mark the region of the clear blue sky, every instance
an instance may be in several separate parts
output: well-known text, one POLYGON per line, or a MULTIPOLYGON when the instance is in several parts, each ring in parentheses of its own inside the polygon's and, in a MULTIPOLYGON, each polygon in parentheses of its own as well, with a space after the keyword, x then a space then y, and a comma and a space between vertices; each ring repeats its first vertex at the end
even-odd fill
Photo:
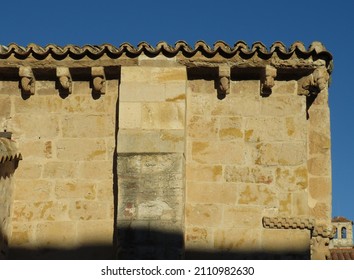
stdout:
POLYGON ((321 41, 334 56, 334 69, 330 91, 332 146, 333 198, 333 216, 342 215, 354 221, 354 185, 353 181, 354 171, 354 58, 353 50, 354 44, 354 0, 333 1, 329 0, 265 1, 226 0, 168 1, 111 1, 77 1, 73 0, 49 1, 18 1, 2 1, 1 8, 0 44, 5 45, 14 42, 20 45, 35 43, 44 46, 50 43, 61 45, 72 44, 80 45, 110 43, 116 45, 126 42, 136 45, 141 41, 146 41, 152 45, 160 41, 165 41, 171 44, 183 39, 192 45, 199 39, 211 44, 218 40, 222 40, 232 45, 239 40, 243 40, 250 45, 256 41, 261 41, 269 47, 275 41, 281 41, 288 46, 295 41, 302 41, 307 46, 313 41, 321 41))

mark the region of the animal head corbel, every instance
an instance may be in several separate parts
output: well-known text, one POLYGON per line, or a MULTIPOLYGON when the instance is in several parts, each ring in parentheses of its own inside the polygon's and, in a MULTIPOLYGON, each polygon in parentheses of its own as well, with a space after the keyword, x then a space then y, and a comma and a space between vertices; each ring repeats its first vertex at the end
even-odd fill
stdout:
POLYGON ((106 79, 103 67, 92 67, 91 70, 91 74, 93 79, 92 82, 93 90, 101 94, 105 94, 106 92, 106 79))
POLYGON ((69 68, 65 67, 58 67, 56 70, 56 74, 59 80, 59 82, 62 88, 69 93, 73 92, 72 91, 72 80, 69 68))
POLYGON ((19 75, 21 79, 20 82, 21 89, 27 94, 33 95, 35 92, 35 79, 31 67, 29 67, 21 66, 19 69, 19 75))
POLYGON ((303 77, 298 81, 298 94, 300 95, 304 95, 308 96, 312 94, 317 94, 327 87, 330 75, 325 67, 322 66, 317 68, 310 75, 303 77))
POLYGON ((266 65, 265 68, 263 68, 261 79, 261 95, 268 96, 271 94, 272 90, 273 87, 275 83, 274 80, 277 74, 277 70, 275 67, 268 65, 266 65))
POLYGON ((222 95, 226 95, 230 93, 230 67, 226 65, 227 66, 219 66, 219 87, 219 91, 222 95))

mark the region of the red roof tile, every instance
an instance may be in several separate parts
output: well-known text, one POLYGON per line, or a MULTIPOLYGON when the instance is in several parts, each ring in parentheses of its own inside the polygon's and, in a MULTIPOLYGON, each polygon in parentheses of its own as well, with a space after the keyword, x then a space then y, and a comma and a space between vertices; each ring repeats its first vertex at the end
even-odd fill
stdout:
POLYGON ((335 249, 330 249, 331 256, 330 259, 333 260, 354 260, 354 248, 347 249, 343 249, 337 248, 335 249))

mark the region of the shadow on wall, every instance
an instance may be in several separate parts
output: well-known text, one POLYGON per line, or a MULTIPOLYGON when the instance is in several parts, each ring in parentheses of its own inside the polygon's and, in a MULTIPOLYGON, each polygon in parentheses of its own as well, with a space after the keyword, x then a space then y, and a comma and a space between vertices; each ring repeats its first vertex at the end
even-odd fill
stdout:
POLYGON ((0 146, 0 151, 3 152, 5 151, 5 156, 1 155, 0 160, 1 160, 0 165, 0 259, 6 258, 7 250, 7 242, 8 244, 7 236, 7 232, 9 221, 9 211, 12 199, 12 177, 15 171, 18 166, 18 163, 21 158, 16 156, 13 159, 13 155, 9 156, 12 158, 11 160, 6 160, 8 156, 9 151, 5 150, 9 147, 5 145, 0 146), (5 158, 5 162, 3 159, 5 158))
POLYGON ((213 259, 217 260, 244 259, 249 260, 300 259, 310 259, 309 251, 280 251, 276 252, 266 251, 239 251, 235 252, 229 251, 210 251, 201 249, 183 251, 183 236, 180 234, 176 234, 159 231, 154 231, 150 229, 133 229, 124 228, 117 231, 121 236, 120 240, 124 239, 124 242, 119 242, 117 251, 112 244, 92 244, 80 247, 70 249, 60 248, 39 248, 33 249, 17 247, 9 248, 8 254, 5 259, 32 259, 41 260, 45 259, 52 260, 91 260, 114 259, 139 260, 163 260, 194 259, 207 260, 213 259), (182 245, 177 249, 176 244, 182 245))

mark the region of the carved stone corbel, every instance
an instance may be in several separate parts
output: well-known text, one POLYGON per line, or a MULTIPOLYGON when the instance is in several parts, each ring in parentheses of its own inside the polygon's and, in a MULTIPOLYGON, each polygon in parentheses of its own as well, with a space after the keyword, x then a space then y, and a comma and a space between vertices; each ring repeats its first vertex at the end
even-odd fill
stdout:
POLYGON ((226 95, 230 93, 230 67, 228 66, 219 66, 219 91, 221 94, 226 95))
POLYGON ((301 78, 298 82, 298 94, 300 95, 304 95, 308 96, 311 94, 317 94, 323 90, 324 89, 325 89, 328 84, 329 78, 330 76, 326 68, 322 66, 315 69, 313 73, 307 76, 301 78))
POLYGON ((261 94, 266 96, 270 95, 272 91, 272 87, 274 86, 274 80, 277 74, 277 70, 275 67, 268 65, 266 65, 262 72, 261 79, 261 94))
POLYGON ((104 67, 92 67, 91 69, 91 73, 93 80, 92 79, 93 90, 101 94, 105 94, 106 92, 106 79, 104 71, 104 67))
POLYGON ((311 238, 311 259, 314 260, 325 260, 329 258, 330 256, 329 243, 330 239, 328 238, 324 238, 320 236, 316 236, 311 238))
POLYGON ((32 67, 21 66, 19 69, 19 75, 21 79, 20 81, 21 89, 26 93, 32 95, 35 93, 35 80, 33 72, 31 68, 32 67))
POLYGON ((329 259, 330 255, 329 244, 331 239, 333 239, 335 233, 335 229, 332 225, 328 226, 322 225, 317 225, 313 230, 311 236, 311 259, 314 260, 324 260, 329 259))
POLYGON ((59 80, 59 82, 63 89, 67 91, 70 94, 72 91, 72 80, 69 68, 65 67, 57 67, 56 72, 56 74, 59 80))

